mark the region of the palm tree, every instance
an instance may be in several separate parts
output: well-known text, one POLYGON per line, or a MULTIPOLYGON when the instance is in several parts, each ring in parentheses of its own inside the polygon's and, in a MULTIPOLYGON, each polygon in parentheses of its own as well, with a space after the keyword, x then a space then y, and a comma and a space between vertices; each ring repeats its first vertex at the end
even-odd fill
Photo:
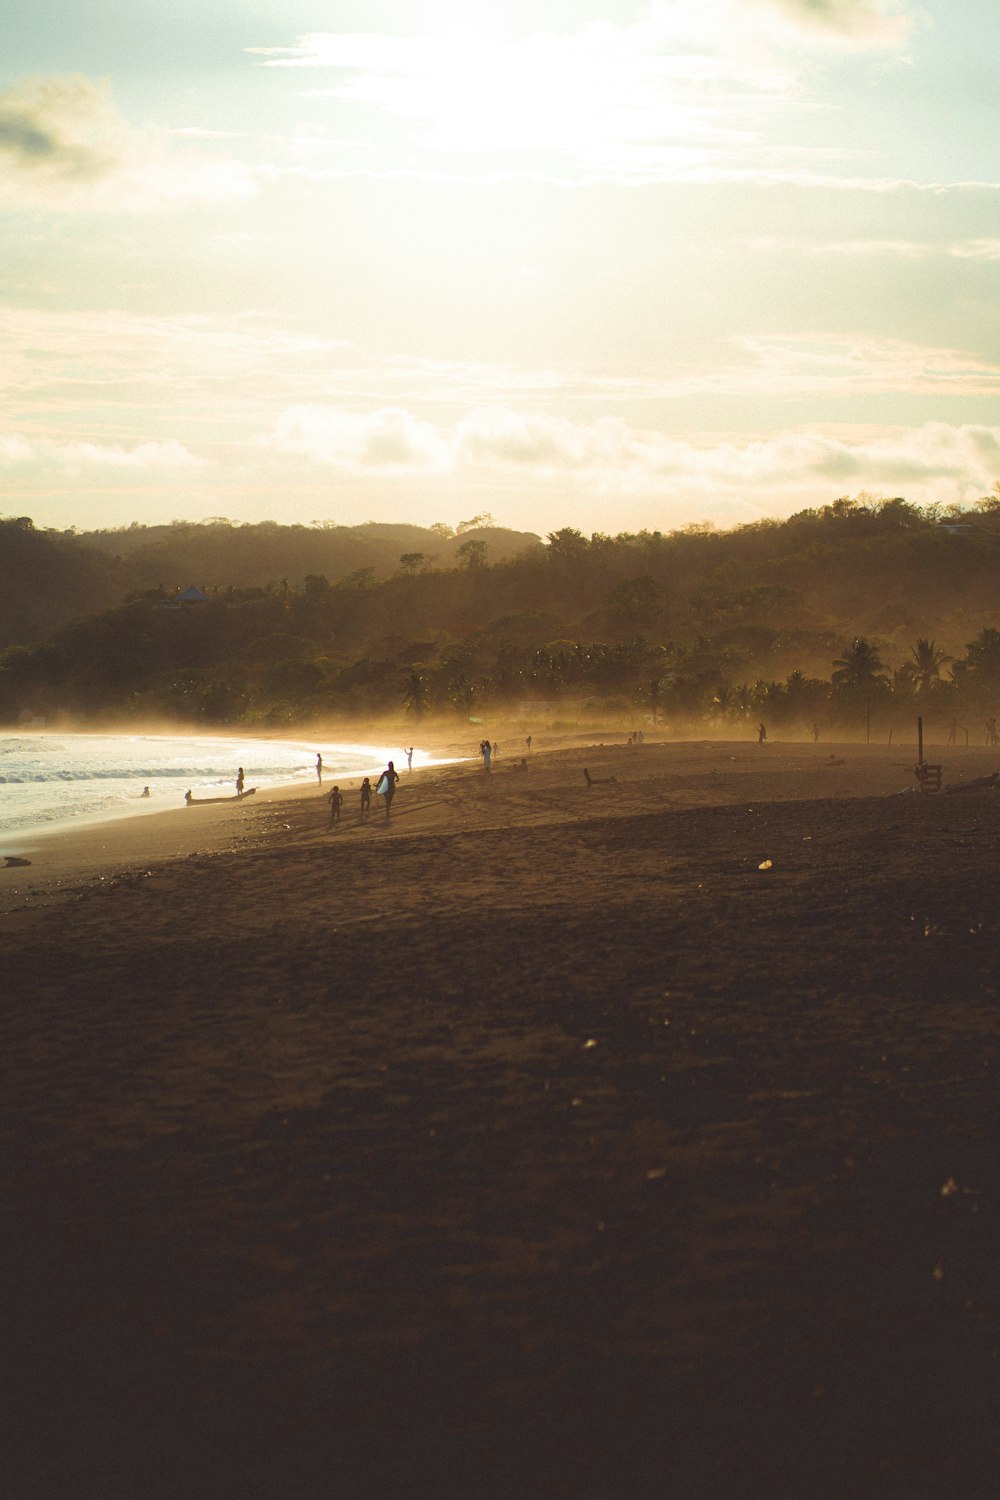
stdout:
POLYGON ((858 688, 871 687, 876 683, 886 681, 882 675, 883 665, 879 656, 877 646, 863 637, 855 637, 845 650, 843 657, 833 661, 832 683, 847 688, 858 688))
POLYGON ((920 637, 910 651, 913 663, 912 673, 917 693, 924 695, 928 694, 935 683, 939 682, 941 668, 954 659, 943 651, 937 650, 935 642, 920 637))
POLYGON ((721 684, 713 696, 712 703, 719 717, 724 721, 733 714, 734 692, 729 684, 721 684))

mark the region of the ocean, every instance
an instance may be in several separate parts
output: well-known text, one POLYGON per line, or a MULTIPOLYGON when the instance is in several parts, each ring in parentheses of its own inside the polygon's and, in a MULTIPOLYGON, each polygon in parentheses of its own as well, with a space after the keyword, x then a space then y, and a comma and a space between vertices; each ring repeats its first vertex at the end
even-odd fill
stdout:
MULTIPOLYGON (((113 735, 41 731, 0 736, 0 855, 18 852, 10 840, 141 813, 184 807, 185 791, 191 790, 195 798, 234 794, 237 767, 244 767, 247 789, 298 783, 316 785, 316 755, 322 753, 324 787, 338 779, 381 771, 390 757, 405 767, 405 753, 398 747, 216 736, 113 735)), ((416 751, 413 765, 430 763, 429 757, 416 751)))

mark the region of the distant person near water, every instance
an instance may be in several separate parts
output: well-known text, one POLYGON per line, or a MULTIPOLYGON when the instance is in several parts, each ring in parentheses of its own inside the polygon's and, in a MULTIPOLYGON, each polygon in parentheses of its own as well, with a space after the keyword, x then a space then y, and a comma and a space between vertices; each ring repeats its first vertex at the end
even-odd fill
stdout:
POLYGON ((323 766, 322 755, 318 752, 316 759, 316 772, 319 785, 322 785, 322 776, 323 766))
POLYGON ((388 820, 390 816, 391 806, 399 776, 394 767, 394 763, 390 759, 386 769, 382 774, 375 791, 385 799, 385 815, 388 820))
POLYGON ((149 786, 144 786, 141 796, 142 798, 146 798, 150 797, 150 790, 149 786))
POLYGON ((370 811, 371 795, 372 795, 370 781, 369 777, 365 777, 361 785, 360 792, 360 814, 362 818, 367 817, 370 811))
POLYGON ((818 742, 820 734, 818 723, 814 723, 812 727, 812 738, 814 743, 818 742))
POLYGON ((484 763, 484 767, 487 772, 490 772, 490 767, 492 752, 492 746, 488 740, 483 740, 480 744, 480 753, 484 763))
POLYGON ((525 740, 525 744, 527 749, 530 755, 532 744, 532 737, 530 733, 525 740))
POLYGON ((327 799, 330 806, 330 820, 331 826, 340 822, 340 816, 343 803, 343 797, 338 786, 335 785, 332 790, 327 799))
POLYGON ((762 745, 766 742, 767 736, 767 732, 765 724, 761 722, 758 727, 758 744, 762 745))
POLYGON ((242 765, 238 770, 236 778, 236 794, 240 798, 243 794, 245 783, 245 774, 242 765))
POLYGON ((412 745, 405 751, 407 758, 408 771, 412 771, 412 763, 414 748, 412 745))

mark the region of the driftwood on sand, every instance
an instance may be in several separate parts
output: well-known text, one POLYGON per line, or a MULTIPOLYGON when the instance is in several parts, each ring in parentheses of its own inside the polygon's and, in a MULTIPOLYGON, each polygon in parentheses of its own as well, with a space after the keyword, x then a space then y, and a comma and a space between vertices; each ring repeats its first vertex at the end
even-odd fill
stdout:
POLYGON ((587 787, 612 784, 617 784, 617 777, 613 775, 606 777, 592 777, 588 769, 584 768, 583 773, 587 787))

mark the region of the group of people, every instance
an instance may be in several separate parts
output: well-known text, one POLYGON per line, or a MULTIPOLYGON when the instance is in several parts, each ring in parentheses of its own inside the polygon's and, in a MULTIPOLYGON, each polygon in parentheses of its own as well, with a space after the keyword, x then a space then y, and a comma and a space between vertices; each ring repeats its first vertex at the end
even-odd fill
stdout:
POLYGON ((479 749, 479 753, 484 763, 484 767, 486 771, 490 771, 492 759, 499 757, 499 747, 496 742, 492 743, 487 739, 480 741, 479 749))
MULTIPOLYGON (((998 734, 997 721, 995 716, 991 716, 986 719, 984 727, 984 742, 987 747, 994 747, 1000 744, 1000 734, 998 734)), ((953 717, 948 726, 947 745, 957 745, 959 733, 964 734, 966 746, 969 742, 969 734, 968 729, 960 724, 957 718, 953 717)))
MULTIPOLYGON (((375 794, 383 797, 386 818, 390 818, 391 808, 399 776, 391 759, 381 775, 374 789, 375 794)), ((344 802, 344 798, 337 784, 327 796, 330 809, 330 826, 339 825, 344 802)), ((360 792, 360 818, 365 819, 369 816, 373 791, 370 778, 366 776, 361 783, 360 792)))

